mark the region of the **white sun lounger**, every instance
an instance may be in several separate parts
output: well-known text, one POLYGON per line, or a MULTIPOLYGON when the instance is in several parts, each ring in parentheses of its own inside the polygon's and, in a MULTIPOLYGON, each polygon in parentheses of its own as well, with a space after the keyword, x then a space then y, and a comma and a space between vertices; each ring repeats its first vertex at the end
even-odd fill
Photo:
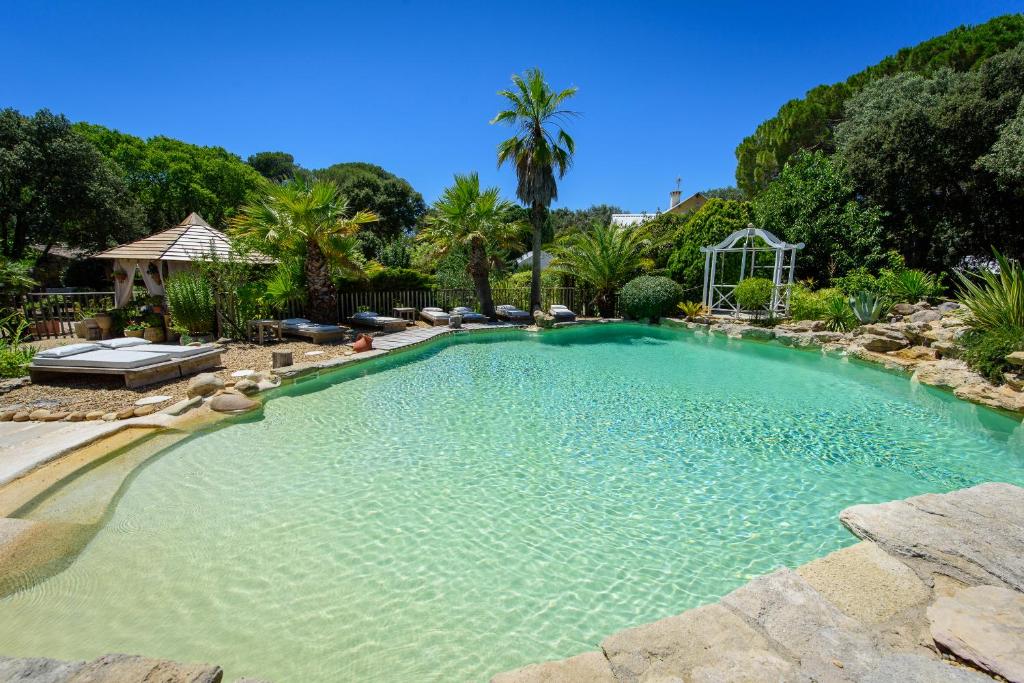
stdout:
POLYGON ((549 314, 555 318, 559 322, 572 322, 576 320, 576 314, 564 305, 554 304, 549 307, 549 314))
POLYGON ((317 344, 339 340, 344 338, 347 332, 346 328, 335 325, 315 323, 303 318, 283 319, 281 325, 282 334, 290 336, 308 339, 317 344))
POLYGON ((498 318, 514 322, 532 322, 533 318, 531 314, 516 307, 511 305, 501 305, 496 307, 496 314, 498 318))
POLYGON ((435 307, 422 308, 420 312, 420 317, 433 326, 439 326, 448 325, 450 321, 450 316, 443 309, 435 307))
POLYGON ((475 311, 467 307, 454 307, 450 313, 461 315, 463 322, 485 323, 489 320, 486 315, 475 311))
POLYGON ((151 344, 143 346, 130 347, 130 350, 142 353, 148 353, 165 354, 173 358, 186 358, 201 354, 215 347, 211 345, 193 346, 172 345, 164 344, 151 344))
POLYGON ((42 366, 53 367, 75 367, 121 369, 132 369, 168 360, 172 357, 165 353, 147 353, 131 350, 100 349, 59 357, 36 357, 32 363, 42 366))
POLYGON ((37 353, 29 367, 29 372, 32 382, 40 384, 77 375, 108 375, 121 377, 127 388, 135 388, 162 381, 182 377, 215 367, 219 365, 223 349, 216 346, 194 347, 178 347, 170 345, 147 345, 147 351, 139 350, 135 347, 116 349, 98 347, 94 349, 81 349, 85 344, 60 347, 37 353), (74 352, 69 347, 79 347, 74 352))
POLYGON ((403 319, 380 315, 372 311, 354 313, 350 320, 354 324, 381 329, 386 332, 402 331, 406 328, 408 321, 403 319))

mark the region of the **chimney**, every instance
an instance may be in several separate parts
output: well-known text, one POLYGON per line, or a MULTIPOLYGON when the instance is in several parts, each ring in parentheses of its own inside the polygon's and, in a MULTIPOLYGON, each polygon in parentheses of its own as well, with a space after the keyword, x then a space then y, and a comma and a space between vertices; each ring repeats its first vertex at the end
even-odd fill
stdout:
POLYGON ((680 203, 681 193, 680 186, 681 182, 681 178, 677 177, 676 182, 676 189, 670 191, 669 211, 675 206, 680 203))

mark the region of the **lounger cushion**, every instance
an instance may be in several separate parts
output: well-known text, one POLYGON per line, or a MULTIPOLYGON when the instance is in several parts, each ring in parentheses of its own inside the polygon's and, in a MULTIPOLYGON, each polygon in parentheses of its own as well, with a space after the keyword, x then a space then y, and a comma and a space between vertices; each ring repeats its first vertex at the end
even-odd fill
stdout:
POLYGON ((133 349, 133 350, 146 353, 159 353, 166 354, 174 358, 184 358, 204 353, 214 348, 212 345, 196 346, 188 346, 161 344, 153 344, 146 346, 133 349))
POLYGON ((307 323, 298 326, 296 329, 301 331, 320 332, 333 332, 344 331, 344 328, 336 325, 316 323, 307 323))
MULTIPOLYGON (((444 313, 444 309, 437 307, 425 307, 420 310, 423 312, 433 312, 438 313, 436 312, 444 313)), ((454 309, 452 310, 456 310, 458 309, 454 309)))
POLYGON ((289 319, 285 319, 281 321, 282 326, 288 327, 292 327, 304 324, 310 323, 309 319, 299 318, 293 318, 289 319))
POLYGON ((379 316, 378 312, 370 311, 364 311, 353 314, 352 318, 374 318, 379 316))
POLYGON ((150 344, 150 341, 140 337, 125 337, 121 338, 118 338, 100 341, 97 343, 101 346, 110 349, 126 348, 150 344))
POLYGON ((123 369, 133 369, 152 365, 170 360, 170 355, 163 353, 149 353, 131 350, 122 350, 103 349, 87 352, 63 358, 35 358, 33 364, 38 366, 57 367, 77 367, 123 369))
POLYGON ((53 348, 38 352, 35 356, 37 358, 62 358, 102 348, 96 343, 76 343, 68 345, 53 348))

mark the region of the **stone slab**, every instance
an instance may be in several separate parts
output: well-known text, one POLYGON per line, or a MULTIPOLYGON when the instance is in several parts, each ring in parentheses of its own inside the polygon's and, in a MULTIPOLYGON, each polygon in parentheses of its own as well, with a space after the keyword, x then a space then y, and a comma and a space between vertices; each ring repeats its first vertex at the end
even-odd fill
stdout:
POLYGON ((799 662, 800 676, 819 681, 858 681, 877 666, 881 657, 866 630, 859 622, 840 611, 797 573, 788 569, 781 569, 771 574, 759 577, 724 597, 721 602, 759 627, 775 647, 799 662))
POLYGON ((872 625, 884 622, 905 610, 922 604, 931 598, 931 591, 909 567, 885 552, 872 542, 861 542, 818 559, 800 567, 796 570, 809 584, 843 612, 866 625, 872 625))
POLYGON ((547 662, 531 665, 496 675, 491 679, 491 683, 578 683, 582 682, 605 683, 617 683, 607 661, 601 652, 588 652, 564 660, 547 662))
POLYGON ((739 617, 718 603, 696 608, 675 616, 619 632, 604 639, 601 646, 618 681, 627 682, 646 680, 688 680, 696 669, 703 668, 705 677, 710 677, 716 671, 734 670, 739 659, 770 661, 774 668, 784 671, 792 669, 792 664, 771 653, 768 641, 739 617))
POLYGON ((160 395, 156 396, 151 396, 142 398, 137 400, 134 405, 139 406, 155 405, 169 400, 173 397, 164 395, 160 395))
POLYGON ((904 653, 891 655, 882 659, 877 667, 861 679, 863 683, 993 683, 991 678, 975 671, 953 665, 942 660, 904 653))
POLYGON ((873 541, 887 552, 903 559, 922 574, 938 573, 950 576, 969 585, 984 583, 1005 585, 1019 591, 1024 590, 1024 489, 1006 483, 987 483, 946 494, 927 494, 900 501, 871 505, 856 505, 841 512, 840 521, 858 537, 873 541))
POLYGON ((960 590, 953 597, 940 597, 927 611, 932 637, 940 647, 961 659, 985 671, 1001 676, 1012 683, 1024 683, 1024 594, 994 586, 976 586, 960 590))

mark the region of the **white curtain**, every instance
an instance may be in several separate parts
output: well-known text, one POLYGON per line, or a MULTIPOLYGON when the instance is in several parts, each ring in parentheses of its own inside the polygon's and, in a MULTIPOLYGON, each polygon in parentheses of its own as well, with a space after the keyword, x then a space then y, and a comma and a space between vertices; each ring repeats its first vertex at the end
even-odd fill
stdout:
POLYGON ((153 264, 159 269, 159 262, 142 262, 126 259, 116 259, 115 264, 115 270, 121 270, 128 274, 124 280, 115 279, 114 283, 115 291, 115 307, 122 307, 133 300, 133 286, 136 269, 140 272, 148 292, 152 295, 163 295, 165 291, 162 282, 149 272, 149 264, 153 264))
POLYGON ((132 290, 135 272, 138 263, 133 260, 117 259, 115 262, 115 271, 123 271, 128 274, 123 280, 115 278, 114 282, 115 292, 115 307, 121 308, 131 301, 133 296, 132 290))

